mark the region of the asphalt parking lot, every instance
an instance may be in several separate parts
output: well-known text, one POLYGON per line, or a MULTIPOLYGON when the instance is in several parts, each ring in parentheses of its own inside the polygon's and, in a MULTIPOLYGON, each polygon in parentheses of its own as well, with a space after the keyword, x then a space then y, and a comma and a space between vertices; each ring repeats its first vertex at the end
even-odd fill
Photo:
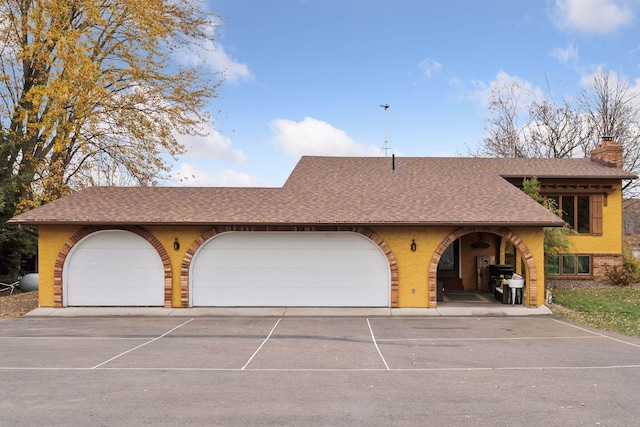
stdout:
POLYGON ((24 317, 0 321, 0 425, 334 425, 471 425, 475 426, 576 425, 627 426, 640 425, 640 340, 585 328, 555 317, 286 317, 169 318, 139 317, 59 318, 24 317))

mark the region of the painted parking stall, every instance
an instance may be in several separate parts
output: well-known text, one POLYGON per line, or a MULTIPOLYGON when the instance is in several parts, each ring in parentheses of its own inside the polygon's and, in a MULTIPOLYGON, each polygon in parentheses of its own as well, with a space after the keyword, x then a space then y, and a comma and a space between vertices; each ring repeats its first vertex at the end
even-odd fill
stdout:
POLYGON ((591 369, 623 367, 640 368, 640 340, 616 338, 550 318, 539 319, 525 318, 423 318, 407 319, 377 318, 279 318, 264 317, 260 318, 116 318, 79 319, 69 318, 50 319, 36 318, 12 319, 0 322, 0 370, 8 369, 219 370, 302 370, 425 371, 472 370, 591 369), (610 353, 611 346, 616 348, 615 357, 610 353))

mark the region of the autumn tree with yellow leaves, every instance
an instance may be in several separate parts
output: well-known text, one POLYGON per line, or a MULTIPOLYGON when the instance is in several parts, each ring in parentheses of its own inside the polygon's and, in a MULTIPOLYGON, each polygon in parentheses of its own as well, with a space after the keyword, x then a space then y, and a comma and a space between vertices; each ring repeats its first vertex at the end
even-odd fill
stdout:
MULTIPOLYGON (((4 222, 15 213, 58 198, 78 188, 96 184, 130 183, 140 185, 151 185, 168 172, 167 160, 181 153, 184 149, 175 137, 181 134, 198 134, 202 126, 211 121, 205 107, 217 94, 221 77, 205 67, 179 63, 176 59, 187 52, 192 55, 202 52, 213 38, 214 28, 219 24, 217 15, 206 12, 196 0, 0 0, 0 221, 4 222)), ((15 231, 3 227, 0 231, 0 257, 15 249, 15 231)))

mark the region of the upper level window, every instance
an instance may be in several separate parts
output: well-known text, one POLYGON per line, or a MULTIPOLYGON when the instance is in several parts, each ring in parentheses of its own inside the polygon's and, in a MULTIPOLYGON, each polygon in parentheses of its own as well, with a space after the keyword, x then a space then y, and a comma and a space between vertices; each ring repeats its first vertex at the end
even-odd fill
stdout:
POLYGON ((551 195, 547 197, 555 201, 559 209, 562 213, 562 219, 574 230, 581 234, 588 234, 592 233, 592 227, 591 196, 587 195, 551 195))

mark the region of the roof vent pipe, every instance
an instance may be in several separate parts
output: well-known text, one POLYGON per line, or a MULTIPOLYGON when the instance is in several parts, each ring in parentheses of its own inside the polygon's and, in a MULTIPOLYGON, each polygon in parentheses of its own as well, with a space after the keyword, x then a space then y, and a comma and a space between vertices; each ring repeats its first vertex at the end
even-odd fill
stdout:
POLYGON ((395 167, 395 154, 392 154, 392 171, 394 174, 396 170, 395 167))

